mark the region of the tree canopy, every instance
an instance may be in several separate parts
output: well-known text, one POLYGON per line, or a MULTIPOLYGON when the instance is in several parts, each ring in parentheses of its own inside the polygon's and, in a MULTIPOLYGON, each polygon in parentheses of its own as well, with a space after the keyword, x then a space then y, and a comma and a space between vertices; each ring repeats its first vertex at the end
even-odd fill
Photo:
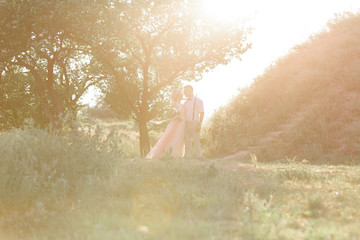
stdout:
MULTIPOLYGON (((90 3, 79 5, 75 9, 71 1, 57 1, 51 2, 34 0, 21 2, 10 1, 3 5, 1 9, 5 14, 1 22, 1 45, 3 46, 1 54, 1 75, 4 80, 0 84, 5 84, 5 80, 21 82, 26 82, 27 86, 24 92, 33 97, 29 101, 41 116, 36 116, 37 123, 42 126, 49 124, 58 125, 66 113, 76 114, 79 105, 78 100, 86 91, 89 87, 106 78, 100 72, 94 71, 96 64, 89 51, 89 47, 68 37, 72 31, 76 32, 86 25, 77 24, 77 18, 88 12, 90 3)), ((8 104, 7 110, 2 108, 2 112, 15 112, 19 110, 8 104)))
POLYGON ((149 148, 148 130, 146 125, 147 121, 157 116, 162 112, 164 95, 171 88, 179 87, 182 81, 199 81, 204 72, 214 68, 220 64, 226 64, 234 58, 239 58, 250 47, 246 42, 247 30, 240 25, 234 24, 216 24, 199 13, 200 1, 186 1, 182 0, 170 1, 156 1, 143 0, 128 2, 118 1, 114 8, 109 9, 111 18, 104 19, 105 26, 119 26, 117 32, 111 27, 110 39, 100 43, 96 43, 97 49, 97 55, 100 62, 112 77, 104 89, 105 99, 113 110, 124 116, 130 115, 138 122, 140 129, 140 146, 141 154, 145 155, 149 148))
MULTIPOLYGON (((246 39, 249 29, 238 23, 216 23, 200 12, 202 1, 172 0, 148 0, 126 1, 120 0, 104 1, 81 1, 75 2, 63 0, 47 1, 28 0, 20 2, 7 0, 1 7, 2 14, 0 42, 2 46, 0 68, 2 78, 10 82, 14 81, 22 83, 16 87, 25 90, 27 99, 36 111, 42 113, 43 124, 58 123, 66 113, 71 113, 75 117, 80 105, 79 100, 90 86, 98 86, 103 92, 105 101, 120 119, 131 117, 137 121, 140 131, 140 152, 143 157, 150 149, 147 121, 163 115, 169 90, 180 87, 183 81, 199 81, 203 73, 212 69, 221 64, 226 64, 235 58, 239 59, 250 46, 246 39)), ((2 94, 1 98, 9 98, 10 95, 2 94)), ((15 89, 15 84, 7 84, 15 89)), ((9 108, 7 112, 16 110, 9 108)), ((4 84, 3 79, 0 84, 4 84)))

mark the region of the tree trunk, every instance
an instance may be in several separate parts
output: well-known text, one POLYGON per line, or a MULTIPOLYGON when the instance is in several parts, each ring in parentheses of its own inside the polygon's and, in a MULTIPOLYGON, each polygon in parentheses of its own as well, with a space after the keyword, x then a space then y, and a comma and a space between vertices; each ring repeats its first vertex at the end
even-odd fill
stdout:
POLYGON ((35 81, 34 83, 35 83, 34 89, 35 89, 37 95, 39 96, 40 104, 41 105, 44 112, 44 115, 47 121, 47 122, 51 123, 54 121, 53 116, 53 114, 51 113, 47 95, 46 91, 46 87, 43 80, 35 69, 36 68, 30 67, 31 68, 28 67, 35 81))
POLYGON ((47 68, 48 72, 48 75, 46 83, 47 89, 53 104, 55 108, 54 111, 54 117, 55 123, 54 121, 54 126, 56 129, 60 129, 62 127, 61 120, 64 110, 63 104, 59 95, 54 86, 55 85, 54 78, 54 60, 50 60, 49 59, 47 68))
POLYGON ((140 136, 140 155, 142 158, 146 156, 146 155, 150 150, 150 144, 148 130, 147 125, 146 114, 143 113, 141 118, 138 119, 139 130, 140 136))
MULTIPOLYGON (((139 118, 140 142, 140 153, 141 157, 145 157, 146 155, 150 150, 150 144, 148 131, 147 126, 147 115, 149 108, 148 84, 149 78, 150 55, 147 51, 146 58, 146 59, 143 66, 143 74, 144 78, 143 81, 142 88, 141 104, 139 114, 139 118)), ((145 51, 147 49, 143 47, 145 51)))

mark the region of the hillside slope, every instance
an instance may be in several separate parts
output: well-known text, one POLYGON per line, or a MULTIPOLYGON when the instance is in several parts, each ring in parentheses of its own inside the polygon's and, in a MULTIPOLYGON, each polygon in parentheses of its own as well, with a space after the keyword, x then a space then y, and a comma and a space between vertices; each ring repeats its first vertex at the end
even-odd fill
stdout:
POLYGON ((263 161, 279 160, 285 157, 303 159, 305 158, 310 161, 331 163, 349 161, 357 161, 357 153, 360 153, 360 14, 346 14, 333 20, 323 32, 311 38, 305 43, 294 48, 290 53, 268 69, 262 76, 258 77, 250 87, 241 91, 239 95, 228 105, 218 110, 210 120, 203 138, 208 154, 212 156, 226 155, 244 150, 253 152, 263 161))

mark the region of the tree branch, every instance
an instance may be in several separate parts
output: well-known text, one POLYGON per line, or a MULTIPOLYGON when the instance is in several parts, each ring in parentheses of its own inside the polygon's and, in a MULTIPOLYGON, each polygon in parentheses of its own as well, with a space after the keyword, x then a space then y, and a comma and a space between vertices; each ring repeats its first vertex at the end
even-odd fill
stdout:
POLYGON ((129 50, 132 56, 138 61, 140 65, 143 65, 143 60, 133 52, 132 48, 126 43, 125 42, 125 47, 129 50))

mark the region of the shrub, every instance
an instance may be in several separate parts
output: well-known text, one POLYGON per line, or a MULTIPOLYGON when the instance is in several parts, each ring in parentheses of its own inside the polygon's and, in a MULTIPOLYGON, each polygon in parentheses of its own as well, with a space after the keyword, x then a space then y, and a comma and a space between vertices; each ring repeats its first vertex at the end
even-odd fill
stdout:
POLYGON ((0 229, 17 229, 29 230, 33 222, 43 222, 69 207, 67 203, 73 199, 81 199, 87 195, 87 191, 96 179, 104 178, 110 170, 114 161, 121 156, 121 149, 116 147, 116 141, 110 140, 102 143, 99 136, 86 137, 81 132, 73 131, 61 136, 53 135, 46 131, 32 128, 23 130, 17 129, 0 134, 0 205, 0 229))

